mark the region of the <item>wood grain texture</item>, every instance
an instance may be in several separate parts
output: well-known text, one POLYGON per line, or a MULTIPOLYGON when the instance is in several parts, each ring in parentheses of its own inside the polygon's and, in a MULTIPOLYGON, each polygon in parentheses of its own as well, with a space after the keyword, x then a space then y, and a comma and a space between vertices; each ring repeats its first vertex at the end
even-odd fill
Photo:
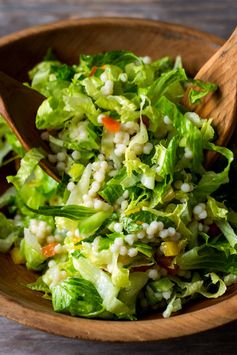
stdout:
MULTIPOLYGON (((8 34, 17 30, 37 24, 47 23, 58 19, 109 15, 115 16, 146 17, 190 26, 226 38, 233 30, 237 22, 237 4, 235 0, 201 0, 197 1, 181 0, 172 0, 148 1, 144 0, 124 1, 105 0, 99 1, 95 0, 91 1, 53 0, 49 1, 43 0, 23 0, 19 1, 5 0, 0 0, 0 35, 8 34)), ((235 341, 237 325, 237 321, 207 332, 173 340, 156 342, 125 344, 112 344, 74 340, 51 335, 22 326, 6 319, 0 318, 0 354, 24 355, 31 354, 96 354, 128 354, 132 353, 137 354, 155 353, 164 354, 215 354, 219 355, 236 354, 236 346, 235 341)))
POLYGON ((184 0, 37 0, 0 0, 0 35, 4 35, 15 31, 25 27, 29 27, 38 24, 42 24, 62 19, 69 18, 100 16, 127 16, 141 18, 149 18, 176 23, 183 24, 223 37, 227 37, 233 30, 236 25, 237 2, 234 0, 200 0, 196 1, 184 0))

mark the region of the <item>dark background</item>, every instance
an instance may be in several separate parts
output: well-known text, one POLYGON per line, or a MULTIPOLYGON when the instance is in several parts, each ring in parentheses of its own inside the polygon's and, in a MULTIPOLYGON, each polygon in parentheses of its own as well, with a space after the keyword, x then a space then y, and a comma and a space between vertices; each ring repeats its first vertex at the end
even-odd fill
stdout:
MULTIPOLYGON (((27 27, 47 23, 66 18, 76 18, 102 16, 114 16, 148 18, 185 25, 226 38, 233 31, 237 24, 237 0, 231 0, 119 0, 53 0, 49 1, 43 0, 0 0, 0 37, 27 27)), ((209 331, 186 337, 166 341, 139 343, 103 343, 75 340, 51 335, 19 325, 12 321, 0 318, 0 355, 32 355, 91 354, 120 354, 125 355, 132 354, 145 354, 152 353, 161 355, 166 354, 190 354, 194 355, 201 354, 213 354, 218 355, 237 354, 236 338, 237 328, 237 321, 209 331)))

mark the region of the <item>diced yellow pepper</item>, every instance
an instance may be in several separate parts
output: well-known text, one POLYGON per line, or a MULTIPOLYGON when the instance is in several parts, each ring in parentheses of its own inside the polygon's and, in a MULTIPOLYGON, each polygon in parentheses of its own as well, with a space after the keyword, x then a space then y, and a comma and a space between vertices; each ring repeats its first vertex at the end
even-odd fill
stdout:
POLYGON ((25 259, 24 256, 20 250, 20 248, 18 247, 14 247, 10 252, 11 257, 15 265, 16 264, 23 264, 25 263, 25 259))
POLYGON ((164 242, 161 244, 161 248, 165 256, 177 256, 180 252, 180 247, 179 243, 178 243, 174 241, 166 241, 168 242, 164 242))
POLYGON ((75 244, 81 241, 83 239, 80 237, 75 237, 75 235, 72 239, 72 242, 75 244))

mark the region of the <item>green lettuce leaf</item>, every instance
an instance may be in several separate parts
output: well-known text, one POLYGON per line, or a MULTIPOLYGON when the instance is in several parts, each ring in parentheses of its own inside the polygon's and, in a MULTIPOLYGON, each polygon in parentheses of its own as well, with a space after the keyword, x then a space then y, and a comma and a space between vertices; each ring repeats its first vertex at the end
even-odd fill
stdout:
POLYGON ((95 287, 91 282, 82 278, 75 277, 71 277, 63 281, 56 286, 52 288, 52 301, 54 310, 57 312, 69 313, 73 316, 80 316, 89 318, 94 317, 101 315, 104 311, 104 307, 102 304, 102 299, 95 287))

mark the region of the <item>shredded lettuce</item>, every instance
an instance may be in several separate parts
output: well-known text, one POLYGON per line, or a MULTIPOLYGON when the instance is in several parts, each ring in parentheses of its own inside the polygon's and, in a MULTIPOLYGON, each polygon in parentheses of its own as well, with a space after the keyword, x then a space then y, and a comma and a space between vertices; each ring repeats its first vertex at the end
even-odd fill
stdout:
POLYGON ((216 135, 210 118, 205 119, 183 106, 183 97, 188 87, 190 104, 196 105, 207 95, 217 90, 216 84, 206 83, 188 78, 180 57, 174 58, 165 57, 153 61, 146 57, 142 58, 131 52, 118 50, 96 54, 81 54, 77 64, 71 65, 60 62, 50 50, 42 61, 30 71, 31 87, 46 96, 36 115, 36 127, 42 131, 42 138, 48 141, 51 151, 48 158, 61 175, 61 182, 56 182, 41 169, 40 162, 47 154, 36 149, 26 152, 1 117, 0 119, 0 166, 4 167, 14 160, 21 158, 18 172, 6 178, 12 186, 0 198, 0 252, 10 252, 13 262, 21 264, 40 273, 39 279, 27 286, 33 290, 43 292, 45 297, 51 300, 54 311, 80 317, 134 320, 152 311, 160 311, 166 319, 179 310, 192 299, 221 297, 229 286, 237 281, 237 232, 236 165, 233 152, 228 148, 216 146, 214 142, 216 135), (205 166, 205 159, 207 150, 221 157, 208 171, 205 166))

